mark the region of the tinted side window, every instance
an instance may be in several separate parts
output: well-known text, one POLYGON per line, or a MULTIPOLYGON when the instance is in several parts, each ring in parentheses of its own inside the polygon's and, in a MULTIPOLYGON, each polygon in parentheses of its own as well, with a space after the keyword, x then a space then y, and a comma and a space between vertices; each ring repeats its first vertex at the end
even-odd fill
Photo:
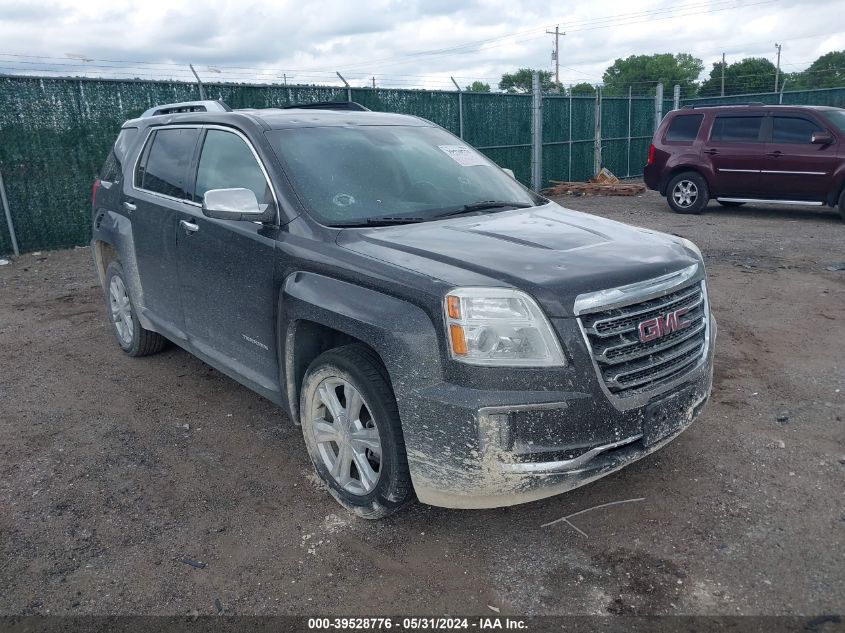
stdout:
POLYGON ((126 156, 131 145, 137 136, 138 128, 127 128, 121 130, 99 174, 99 178, 104 181, 111 182, 119 182, 122 178, 123 163, 126 156))
POLYGON ((773 118, 772 143, 811 143, 813 133, 823 131, 819 125, 809 120, 801 118, 777 116, 773 118))
POLYGON ((196 192, 197 200, 201 203, 206 192, 213 189, 236 188, 244 188, 253 190, 260 205, 272 203, 272 196, 265 177, 250 147, 240 137, 233 133, 212 129, 207 132, 203 146, 197 173, 196 192))
POLYGON ((758 142, 763 116, 746 116, 740 117, 720 116, 715 119, 711 135, 711 141, 732 142, 758 142))
POLYGON ((189 167, 199 134, 199 129, 162 129, 155 132, 150 138, 140 160, 135 178, 136 186, 149 191, 183 199, 188 197, 188 187, 189 167))
POLYGON ((695 115, 684 115, 676 116, 671 122, 666 135, 666 141, 694 141, 697 136, 703 118, 703 114, 697 114, 695 115))

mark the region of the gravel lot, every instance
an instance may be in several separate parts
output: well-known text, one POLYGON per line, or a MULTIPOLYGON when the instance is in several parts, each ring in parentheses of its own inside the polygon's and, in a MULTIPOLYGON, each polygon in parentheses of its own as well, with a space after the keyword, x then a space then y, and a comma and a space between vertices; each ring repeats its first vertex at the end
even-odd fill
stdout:
POLYGON ((352 614, 418 613, 503 614, 601 613, 788 614, 842 613, 845 602, 845 272, 824 269, 845 259, 845 225, 833 210, 754 206, 727 210, 711 204, 704 216, 676 216, 656 194, 633 198, 564 198, 565 206, 688 237, 702 248, 708 265, 712 303, 719 324, 713 404, 694 426, 666 449, 587 487, 542 502, 492 511, 450 511, 419 505, 387 521, 372 523, 350 517, 324 492, 312 473, 300 433, 276 407, 175 347, 143 360, 124 357, 113 340, 88 249, 25 255, 0 270, 0 613, 7 614, 352 614), (572 520, 587 538, 563 523, 543 528, 541 524, 598 504, 640 497, 646 501, 596 510, 572 520))

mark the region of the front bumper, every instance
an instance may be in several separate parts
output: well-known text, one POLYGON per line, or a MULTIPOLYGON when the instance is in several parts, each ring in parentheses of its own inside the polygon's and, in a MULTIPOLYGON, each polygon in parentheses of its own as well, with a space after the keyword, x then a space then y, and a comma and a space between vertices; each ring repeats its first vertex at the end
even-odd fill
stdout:
POLYGON ((401 401, 411 475, 419 500, 427 504, 455 508, 489 508, 525 503, 577 488, 618 470, 665 446, 687 429, 705 408, 712 386, 712 364, 716 327, 711 315, 708 351, 704 361, 672 390, 657 394, 639 408, 619 409, 591 380, 590 391, 484 391, 444 383, 415 392, 412 401, 401 401), (423 418, 410 425, 404 423, 409 409, 423 418))

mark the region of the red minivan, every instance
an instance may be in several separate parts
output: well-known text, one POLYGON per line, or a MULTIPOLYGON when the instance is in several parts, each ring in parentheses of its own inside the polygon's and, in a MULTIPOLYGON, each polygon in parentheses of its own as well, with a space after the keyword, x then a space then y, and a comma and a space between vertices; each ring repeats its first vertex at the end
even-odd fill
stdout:
POLYGON ((678 213, 700 214, 711 198, 725 206, 738 206, 747 202, 838 206, 845 220, 845 109, 819 106, 768 106, 760 104, 706 107, 688 106, 668 113, 655 133, 644 172, 646 186, 666 196, 669 206, 678 213))

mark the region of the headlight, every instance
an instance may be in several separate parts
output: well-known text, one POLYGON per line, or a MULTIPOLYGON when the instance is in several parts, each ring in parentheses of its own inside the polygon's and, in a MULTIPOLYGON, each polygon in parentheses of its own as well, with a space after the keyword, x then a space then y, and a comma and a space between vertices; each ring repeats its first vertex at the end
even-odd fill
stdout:
POLYGON ((521 291, 504 288, 460 288, 452 290, 446 297, 444 307, 450 352, 453 359, 470 364, 492 366, 561 366, 566 364, 564 355, 547 319, 533 299, 521 291))

